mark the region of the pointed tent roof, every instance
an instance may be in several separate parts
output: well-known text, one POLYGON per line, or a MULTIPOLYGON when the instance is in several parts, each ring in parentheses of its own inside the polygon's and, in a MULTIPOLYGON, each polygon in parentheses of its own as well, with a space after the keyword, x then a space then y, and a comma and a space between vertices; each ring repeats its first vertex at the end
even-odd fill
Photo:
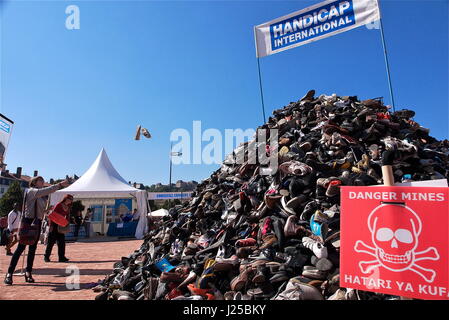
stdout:
POLYGON ((123 196, 123 193, 132 194, 139 190, 131 186, 120 175, 116 170, 110 161, 104 149, 103 148, 92 165, 90 167, 78 180, 68 187, 55 193, 66 194, 72 194, 75 196, 92 198, 99 197, 108 197, 123 196))

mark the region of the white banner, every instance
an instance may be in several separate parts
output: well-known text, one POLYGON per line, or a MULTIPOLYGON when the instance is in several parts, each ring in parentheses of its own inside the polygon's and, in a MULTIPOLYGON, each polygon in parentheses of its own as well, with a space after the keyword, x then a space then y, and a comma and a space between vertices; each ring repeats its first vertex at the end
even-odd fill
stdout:
POLYGON ((0 114, 0 165, 3 164, 4 158, 5 160, 6 151, 8 147, 9 141, 11 135, 12 129, 14 122, 6 117, 4 115, 0 114))
POLYGON ((148 200, 161 200, 178 199, 182 200, 183 199, 190 199, 192 194, 192 192, 148 192, 148 200))
POLYGON ((327 0, 320 3, 257 26, 254 29, 256 46, 256 55, 260 58, 290 49, 340 33, 344 32, 375 21, 380 19, 380 13, 377 0, 327 0))

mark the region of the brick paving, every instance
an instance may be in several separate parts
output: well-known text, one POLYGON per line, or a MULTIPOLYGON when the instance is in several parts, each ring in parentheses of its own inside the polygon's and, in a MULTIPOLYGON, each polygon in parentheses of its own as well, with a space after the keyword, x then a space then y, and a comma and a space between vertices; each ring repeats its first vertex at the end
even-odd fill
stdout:
MULTIPOLYGON (((15 275, 13 286, 6 286, 3 282, 4 277, 11 258, 5 255, 4 247, 0 247, 0 300, 92 300, 98 294, 93 292, 90 288, 92 284, 102 279, 112 271, 113 263, 119 260, 123 256, 127 256, 135 250, 139 248, 142 243, 142 240, 127 240, 125 241, 95 242, 87 242, 67 243, 66 250, 66 256, 71 260, 67 263, 63 263, 53 262, 57 260, 57 245, 53 249, 52 262, 46 264, 43 260, 44 245, 39 244, 37 249, 34 266, 33 276, 36 282, 34 284, 26 283, 23 276, 15 275), (70 285, 73 278, 73 267, 79 268, 79 289, 75 288, 71 289, 66 286, 66 280, 70 285)), ((22 264, 22 257, 18 264, 18 270, 15 272, 20 272, 22 264)))

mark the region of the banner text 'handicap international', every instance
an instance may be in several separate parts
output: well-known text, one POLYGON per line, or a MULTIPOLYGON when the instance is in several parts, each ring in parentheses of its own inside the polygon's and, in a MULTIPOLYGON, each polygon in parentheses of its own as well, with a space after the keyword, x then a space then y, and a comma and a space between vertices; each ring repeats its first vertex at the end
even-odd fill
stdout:
POLYGON ((448 235, 449 227, 449 188, 419 187, 341 187, 340 282, 342 287, 422 299, 449 300, 449 239, 448 235))
POLYGON ((260 25, 255 27, 255 36, 257 57, 263 57, 296 47, 356 28, 365 24, 374 22, 380 18, 380 14, 377 0, 329 0, 260 25))

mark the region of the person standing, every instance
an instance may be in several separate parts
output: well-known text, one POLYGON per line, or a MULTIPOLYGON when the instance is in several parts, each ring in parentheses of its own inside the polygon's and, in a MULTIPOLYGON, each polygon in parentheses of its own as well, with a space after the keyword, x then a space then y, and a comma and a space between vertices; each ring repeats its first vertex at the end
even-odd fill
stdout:
POLYGON ((74 213, 73 221, 75 225, 74 236, 76 242, 78 239, 79 230, 81 226, 83 223, 82 211, 78 211, 74 213))
POLYGON ((90 222, 92 213, 92 209, 90 208, 88 208, 84 217, 83 221, 84 227, 85 225, 86 237, 90 238, 90 228, 91 224, 90 222))
POLYGON ((14 203, 13 209, 8 215, 8 224, 9 236, 8 243, 5 248, 6 252, 6 255, 12 256, 11 248, 18 242, 18 230, 20 222, 21 214, 21 204, 19 203, 14 203))
MULTIPOLYGON (((30 188, 25 192, 24 209, 22 216, 21 221, 26 221, 28 223, 33 223, 40 229, 47 202, 48 195, 69 185, 68 181, 66 180, 54 185, 44 188, 44 180, 42 176, 32 177, 30 184, 30 188)), ((21 255, 25 250, 27 245, 20 243, 20 237, 19 239, 19 243, 11 259, 7 273, 5 276, 4 283, 8 285, 13 285, 13 274, 21 255)), ((39 237, 37 237, 35 243, 29 246, 27 259, 27 263, 25 275, 25 281, 29 283, 35 282, 32 276, 32 270, 39 237)))
MULTIPOLYGON (((58 247, 58 252, 59 262, 67 262, 70 260, 65 257, 65 234, 59 231, 57 223, 50 221, 50 228, 46 250, 44 256, 44 262, 50 262, 50 258, 52 249, 56 242, 58 247)), ((57 204, 53 211, 63 216, 68 220, 70 220, 70 214, 71 208, 73 201, 73 196, 68 194, 64 197, 62 201, 57 204)))
POLYGON ((140 216, 139 216, 137 208, 135 208, 133 212, 133 219, 131 220, 135 221, 139 220, 140 216))

